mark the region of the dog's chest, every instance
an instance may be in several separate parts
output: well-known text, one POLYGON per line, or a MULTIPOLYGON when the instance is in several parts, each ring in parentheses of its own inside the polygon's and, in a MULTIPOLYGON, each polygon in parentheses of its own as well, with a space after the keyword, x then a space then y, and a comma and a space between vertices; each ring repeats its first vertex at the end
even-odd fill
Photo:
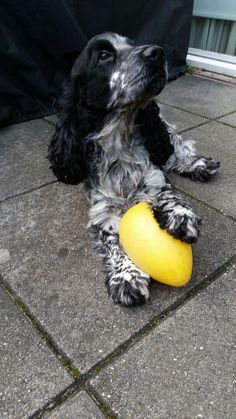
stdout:
POLYGON ((114 140, 108 144, 103 148, 104 152, 103 156, 99 164, 99 186, 107 191, 110 191, 117 196, 127 198, 140 187, 149 166, 149 158, 145 148, 137 139, 131 138, 125 141, 121 141, 118 137, 117 141, 114 140))

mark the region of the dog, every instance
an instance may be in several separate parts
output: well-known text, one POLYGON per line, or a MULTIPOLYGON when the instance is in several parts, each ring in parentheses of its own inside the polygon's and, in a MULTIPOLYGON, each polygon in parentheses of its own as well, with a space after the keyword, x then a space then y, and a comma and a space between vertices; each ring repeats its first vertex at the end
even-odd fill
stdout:
POLYGON ((200 220, 185 199, 173 190, 165 175, 172 171, 196 181, 207 181, 217 170, 219 163, 212 159, 197 155, 193 143, 183 140, 175 131, 173 127, 163 119, 155 98, 164 88, 167 78, 167 63, 163 49, 157 45, 134 46, 132 40, 114 33, 106 33, 92 38, 75 61, 69 78, 57 103, 58 120, 54 135, 49 146, 48 157, 55 176, 61 181, 71 184, 83 182, 85 192, 90 204, 88 229, 94 241, 94 246, 104 263, 108 294, 114 302, 129 306, 141 304, 148 300, 150 277, 139 269, 126 255, 119 242, 119 223, 127 209, 140 202, 145 201, 150 205, 158 223, 176 238, 188 243, 196 242, 199 234, 200 220))

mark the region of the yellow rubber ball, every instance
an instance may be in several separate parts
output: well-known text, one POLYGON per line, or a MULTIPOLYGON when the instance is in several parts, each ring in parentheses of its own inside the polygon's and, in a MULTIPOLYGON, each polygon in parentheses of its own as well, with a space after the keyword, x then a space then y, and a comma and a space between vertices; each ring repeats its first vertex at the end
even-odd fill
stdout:
POLYGON ((190 245, 174 238, 165 230, 161 229, 154 217, 153 213, 149 205, 145 202, 141 202, 128 210, 121 219, 119 231, 120 242, 124 250, 131 260, 142 270, 156 280, 162 283, 178 287, 182 286, 188 283, 191 277, 192 271, 192 249, 190 245))

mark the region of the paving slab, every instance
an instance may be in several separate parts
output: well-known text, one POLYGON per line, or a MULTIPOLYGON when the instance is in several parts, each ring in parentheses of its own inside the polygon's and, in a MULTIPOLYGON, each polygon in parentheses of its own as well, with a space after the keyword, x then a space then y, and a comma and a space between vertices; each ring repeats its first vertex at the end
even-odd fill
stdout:
POLYGON ((1 316, 0 329, 0 357, 1 361, 0 376, 0 417, 9 419, 14 418, 18 419, 27 417, 37 409, 43 406, 48 400, 59 392, 72 381, 59 362, 48 348, 43 343, 41 339, 34 330, 6 293, 0 287, 0 312, 1 316))
POLYGON ((235 370, 236 366, 236 342, 235 338, 236 322, 236 308, 235 304, 236 284, 236 267, 226 273, 206 290, 191 300, 147 336, 139 343, 105 369, 91 383, 116 413, 118 418, 187 419, 200 418, 209 419, 236 418, 236 400, 235 396, 236 388, 235 370))
POLYGON ((159 108, 160 106, 161 113, 165 120, 176 127, 177 132, 178 132, 195 127, 201 124, 208 122, 210 120, 200 116, 184 111, 175 108, 170 106, 158 103, 159 108))
POLYGON ((168 84, 163 91, 158 97, 158 101, 165 104, 175 106, 180 109, 195 113, 204 117, 211 118, 218 118, 236 110, 236 87, 232 85, 195 76, 190 75, 186 75, 168 84))
POLYGON ((156 315, 168 307, 232 256, 235 250, 232 245, 236 235, 236 223, 195 202, 191 203, 198 214, 203 218, 202 235, 198 243, 194 247, 194 275, 188 286, 176 289, 153 282, 151 289, 151 301, 142 307, 128 308, 116 305, 107 298, 104 282, 104 276, 99 259, 94 254, 86 228, 88 207, 80 186, 68 186, 61 183, 55 183, 30 193, 17 197, 1 204, 0 230, 1 228, 0 248, 8 254, 0 268, 5 279, 28 306, 31 311, 64 351, 74 362, 82 373, 87 370, 136 332, 156 315))
POLYGON ((219 123, 220 122, 227 124, 236 128, 236 112, 235 112, 223 117, 219 119, 219 123))
POLYGON ((217 174, 207 183, 195 182, 183 177, 175 175, 168 176, 172 184, 196 197, 201 200, 230 215, 236 218, 236 163, 236 149, 235 145, 236 129, 232 127, 216 122, 212 122, 208 124, 194 129, 183 134, 183 139, 194 140, 198 154, 211 157, 221 162, 221 166, 219 169, 217 174))
POLYGON ((85 391, 81 391, 81 392, 74 396, 69 399, 60 406, 54 410, 54 411, 44 417, 50 419, 104 419, 105 417, 94 402, 90 398, 85 391))
POLYGON ((42 120, 35 120, 14 125, 1 129, 0 134, 0 200, 3 200, 9 197, 39 186, 55 179, 49 168, 49 163, 46 158, 47 154, 47 146, 53 134, 54 128, 42 120))

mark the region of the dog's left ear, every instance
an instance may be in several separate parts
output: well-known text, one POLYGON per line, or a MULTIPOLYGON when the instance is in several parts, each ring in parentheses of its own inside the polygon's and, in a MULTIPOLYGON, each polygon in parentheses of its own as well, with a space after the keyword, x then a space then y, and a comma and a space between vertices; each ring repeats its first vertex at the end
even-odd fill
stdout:
POLYGON ((173 154, 174 148, 170 142, 170 135, 168 131, 166 123, 163 120, 160 115, 160 110, 156 102, 153 100, 143 109, 140 110, 136 118, 136 122, 139 126, 140 131, 141 135, 144 140, 144 144, 149 154, 151 162, 157 166, 163 166, 171 155, 173 154))
POLYGON ((87 176, 87 167, 85 153, 85 144, 86 130, 83 121, 80 117, 80 113, 79 111, 81 99, 81 93, 79 83, 79 78, 85 67, 85 52, 83 51, 75 63, 69 80, 65 83, 62 94, 58 98, 56 106, 58 121, 56 127, 56 129, 48 149, 48 158, 51 164, 51 168, 58 179, 66 183, 75 184, 82 182, 87 176))

